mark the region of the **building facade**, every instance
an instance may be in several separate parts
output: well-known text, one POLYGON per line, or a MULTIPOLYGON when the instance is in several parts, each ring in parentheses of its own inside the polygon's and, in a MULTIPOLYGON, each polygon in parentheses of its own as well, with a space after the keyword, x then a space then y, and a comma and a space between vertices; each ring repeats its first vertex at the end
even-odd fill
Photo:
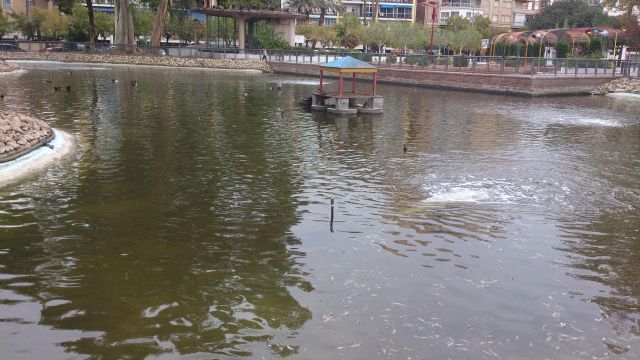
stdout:
POLYGON ((54 5, 53 1, 49 0, 3 0, 3 11, 5 14, 18 13, 30 13, 31 9, 37 7, 37 8, 50 9, 50 10, 54 9, 54 5))
MULTIPOLYGON (((382 21, 406 21, 411 22, 415 21, 416 3, 417 0, 381 0, 377 1, 367 0, 341 0, 345 11, 341 14, 352 13, 358 16, 363 21, 371 20, 374 16, 374 8, 377 2, 377 11, 378 19, 382 21)), ((337 21, 339 15, 332 12, 327 12, 324 19, 325 25, 334 25, 337 21)), ((310 14, 309 21, 318 23, 320 15, 318 9, 310 14)), ((287 2, 283 0, 282 6, 285 8, 289 6, 287 2)))

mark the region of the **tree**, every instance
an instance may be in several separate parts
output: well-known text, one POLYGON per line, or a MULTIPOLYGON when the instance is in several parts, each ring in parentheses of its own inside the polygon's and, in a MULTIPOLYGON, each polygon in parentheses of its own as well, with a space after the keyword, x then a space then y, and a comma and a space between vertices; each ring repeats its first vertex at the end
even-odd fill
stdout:
POLYGON ((357 46, 361 43, 364 30, 363 26, 358 16, 352 13, 348 13, 341 17, 340 22, 336 26, 336 37, 342 46, 349 48, 353 48, 357 46))
POLYGON ((420 47, 420 40, 419 33, 421 29, 406 22, 394 22, 389 25, 390 39, 390 43, 393 47, 406 50, 407 49, 416 49, 420 47))
POLYGON ((368 26, 364 28, 364 41, 369 44, 374 44, 378 48, 378 52, 383 50, 381 49, 391 41, 391 36, 389 28, 386 22, 373 22, 368 26))
POLYGON ((325 17, 327 11, 332 11, 338 13, 344 11, 344 7, 339 0, 316 0, 315 2, 320 11, 318 23, 319 26, 323 26, 325 17))
POLYGON ((92 0, 86 0, 86 4, 88 13, 89 37, 90 44, 93 45, 95 42, 97 36, 96 29, 95 19, 94 14, 92 0))
POLYGON ((153 27, 151 38, 151 46, 160 46, 161 36, 163 33, 163 28, 166 23, 166 18, 168 10, 168 0, 160 0, 154 22, 153 27))
POLYGON ((269 49, 282 49, 288 47, 288 43, 280 33, 275 33, 273 27, 268 23, 262 23, 258 28, 255 35, 255 38, 260 48, 269 49))
POLYGON ((2 9, 0 9, 0 38, 4 37, 4 36, 7 32, 9 28, 9 21, 8 17, 3 14, 2 9))
POLYGON ((296 9, 298 13, 304 13, 308 21, 309 15, 314 9, 318 8, 318 0, 290 0, 289 3, 290 7, 296 9))
POLYGON ((104 39, 112 35, 113 33, 115 24, 114 17, 104 12, 99 12, 95 14, 95 22, 96 34, 100 36, 104 39))
POLYGON ((122 46, 129 49, 135 44, 133 23, 129 2, 128 0, 115 0, 114 6, 115 22, 115 38, 114 42, 116 46, 122 46))
POLYGON ((483 38, 490 39, 492 35, 491 26, 491 22, 489 18, 482 15, 477 15, 472 18, 471 22, 474 29, 480 33, 483 38))
POLYGON ((603 13, 602 8, 593 6, 589 6, 582 0, 558 0, 551 5, 545 8, 531 19, 528 25, 529 30, 546 29, 564 27, 587 27, 594 26, 594 18, 599 14, 603 13))
POLYGON ((481 47, 481 43, 482 37, 480 33, 476 30, 472 28, 468 28, 461 31, 454 32, 451 45, 456 49, 458 49, 460 55, 464 51, 468 51, 473 52, 481 47))
POLYGON ((138 9, 132 13, 135 35, 138 36, 149 36, 152 32, 156 15, 148 9, 138 9))
POLYGON ((47 38, 52 39, 58 40, 65 36, 68 32, 69 28, 69 19, 56 10, 47 10, 36 8, 32 10, 34 15, 38 12, 38 13, 42 12, 41 35, 47 38))
POLYGON ((54 0, 54 4, 57 6, 60 11, 64 13, 69 15, 72 14, 72 10, 75 4, 76 4, 76 0, 54 0))
POLYGON ((179 32, 180 25, 179 20, 177 15, 168 14, 168 15, 165 19, 165 23, 163 27, 163 36, 166 40, 166 44, 169 44, 169 40, 179 32))
POLYGON ((460 31, 468 29, 472 27, 472 25, 470 21, 464 18, 458 16, 454 16, 449 18, 445 27, 446 30, 453 31, 460 31))

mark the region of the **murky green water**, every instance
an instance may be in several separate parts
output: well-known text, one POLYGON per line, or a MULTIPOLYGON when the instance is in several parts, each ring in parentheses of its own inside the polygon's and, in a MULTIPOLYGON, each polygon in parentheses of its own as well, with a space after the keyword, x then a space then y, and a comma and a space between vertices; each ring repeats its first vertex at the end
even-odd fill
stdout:
POLYGON ((39 116, 76 137, 77 150, 70 158, 19 183, 0 188, 0 359, 221 359, 235 357, 313 359, 496 359, 638 359, 640 350, 640 100, 605 97, 523 98, 381 86, 387 112, 381 117, 341 120, 308 113, 295 105, 313 89, 314 80, 258 74, 117 67, 86 68, 35 63, 24 75, 0 77, 0 91, 7 94, 1 105, 39 116), (331 197, 337 202, 333 233, 328 223, 331 197), (51 91, 55 84, 72 84, 71 93, 51 91), (282 93, 270 89, 278 79, 285 81, 282 93), (416 147, 416 152, 403 154, 402 143, 416 147), (278 107, 285 111, 284 119, 273 113, 278 107))

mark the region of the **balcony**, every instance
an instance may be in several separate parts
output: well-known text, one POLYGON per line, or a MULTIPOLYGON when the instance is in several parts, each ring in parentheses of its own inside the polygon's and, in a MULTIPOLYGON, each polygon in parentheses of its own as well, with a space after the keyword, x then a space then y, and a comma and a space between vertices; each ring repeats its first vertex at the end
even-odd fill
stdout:
POLYGON ((465 1, 443 2, 440 8, 442 10, 444 10, 448 8, 455 9, 465 8, 472 9, 476 9, 478 10, 482 8, 481 3, 480 1, 474 1, 468 0, 466 1, 465 1))

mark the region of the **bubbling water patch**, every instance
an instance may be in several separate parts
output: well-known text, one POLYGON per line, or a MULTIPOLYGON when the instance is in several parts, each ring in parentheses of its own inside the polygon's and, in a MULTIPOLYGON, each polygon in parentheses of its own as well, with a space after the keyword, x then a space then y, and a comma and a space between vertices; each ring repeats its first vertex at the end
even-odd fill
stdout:
POLYGON ((531 183, 524 179, 513 180, 505 179, 475 179, 471 176, 461 178, 459 182, 445 182, 430 184, 423 186, 429 195, 424 201, 431 204, 444 203, 473 203, 496 204, 519 204, 536 206, 543 204, 554 203, 566 206, 565 198, 570 192, 569 188, 552 182, 542 181, 537 184, 531 183))
POLYGON ((528 111, 514 112, 513 109, 506 107, 498 107, 492 110, 506 117, 542 125, 557 125, 580 126, 617 127, 628 125, 620 120, 620 115, 603 109, 597 110, 591 110, 590 112, 578 111, 583 109, 552 107, 537 109, 532 108, 528 111))

